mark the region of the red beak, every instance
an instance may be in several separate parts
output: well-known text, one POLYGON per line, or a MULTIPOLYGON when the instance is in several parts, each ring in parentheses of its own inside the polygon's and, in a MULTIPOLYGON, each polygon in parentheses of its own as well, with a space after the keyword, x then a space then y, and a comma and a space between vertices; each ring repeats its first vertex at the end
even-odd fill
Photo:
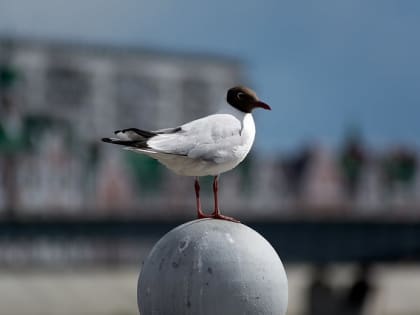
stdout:
POLYGON ((257 101, 254 103, 254 107, 258 107, 266 110, 271 110, 271 107, 267 104, 261 101, 257 101))

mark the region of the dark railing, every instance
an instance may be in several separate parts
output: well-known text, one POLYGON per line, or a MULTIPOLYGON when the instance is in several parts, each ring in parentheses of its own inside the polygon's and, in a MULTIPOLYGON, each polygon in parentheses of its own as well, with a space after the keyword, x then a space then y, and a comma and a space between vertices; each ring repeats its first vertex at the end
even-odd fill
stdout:
MULTIPOLYGON (((318 263, 341 262, 385 262, 408 261, 420 261, 420 222, 399 222, 348 220, 330 219, 321 221, 317 220, 291 219, 272 222, 243 222, 264 236, 269 241, 279 254, 284 262, 305 262, 318 263)), ((170 230, 183 222, 177 221, 167 221, 131 219, 123 220, 107 219, 83 221, 79 220, 16 220, 0 221, 0 244, 8 243, 31 242, 38 240, 52 240, 56 242, 68 242, 76 239, 80 243, 95 241, 114 243, 121 245, 128 241, 135 250, 135 244, 146 240, 153 243, 170 230)))

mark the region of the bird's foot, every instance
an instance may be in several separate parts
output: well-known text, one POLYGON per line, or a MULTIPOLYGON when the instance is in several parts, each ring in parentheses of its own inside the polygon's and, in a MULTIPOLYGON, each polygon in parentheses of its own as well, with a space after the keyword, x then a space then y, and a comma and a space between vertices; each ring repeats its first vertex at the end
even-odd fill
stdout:
POLYGON ((198 219, 210 218, 214 218, 213 217, 212 215, 208 215, 201 212, 200 211, 197 215, 198 219))
POLYGON ((198 211, 197 215, 198 219, 202 219, 207 218, 224 220, 234 222, 236 223, 240 223, 240 221, 234 218, 220 214, 219 212, 214 212, 211 214, 206 214, 201 211, 198 211))
POLYGON ((219 213, 212 213, 210 216, 210 218, 224 220, 233 222, 238 223, 240 223, 240 221, 232 217, 226 216, 219 213))

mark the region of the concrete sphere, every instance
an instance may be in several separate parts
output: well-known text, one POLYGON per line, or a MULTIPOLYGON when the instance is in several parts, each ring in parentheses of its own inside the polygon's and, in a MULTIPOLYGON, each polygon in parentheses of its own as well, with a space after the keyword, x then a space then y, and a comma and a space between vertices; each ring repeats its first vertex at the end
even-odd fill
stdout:
POLYGON ((288 287, 286 274, 280 259, 270 244, 262 236, 252 229, 242 224, 213 219, 203 219, 189 222, 175 228, 158 241, 144 263, 138 282, 138 304, 141 315, 225 315, 248 314, 281 315, 286 313, 288 296, 288 287))

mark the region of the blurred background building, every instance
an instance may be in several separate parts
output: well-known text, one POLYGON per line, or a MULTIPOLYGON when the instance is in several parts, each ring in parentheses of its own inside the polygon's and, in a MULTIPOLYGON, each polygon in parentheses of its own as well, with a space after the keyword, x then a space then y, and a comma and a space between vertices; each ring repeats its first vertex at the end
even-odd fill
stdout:
MULTIPOLYGON (((228 58, 159 52, 82 44, 2 38, 0 42, 2 81, 1 151, 6 154, 1 169, 4 179, 1 186, 1 212, 5 215, 34 215, 49 214, 80 215, 88 210, 91 215, 100 216, 103 211, 120 211, 126 207, 135 215, 145 204, 152 203, 159 212, 167 205, 161 195, 162 188, 177 199, 178 191, 171 191, 172 185, 163 185, 172 179, 156 162, 146 158, 122 153, 101 143, 100 139, 118 129, 139 126, 146 129, 158 129, 164 126, 174 126, 216 111, 222 102, 227 88, 244 79, 240 62, 228 58)), ((176 185, 176 189, 183 189, 182 185, 176 185)), ((157 215, 156 211, 152 210, 150 215, 157 215)))
MULTIPOLYGON (((158 129, 164 126, 175 126, 216 111, 223 101, 227 88, 245 80, 243 66, 238 60, 214 56, 169 53, 67 42, 26 40, 17 38, 2 38, 0 42, 1 62, 1 150, 4 154, 1 165, 0 210, 3 215, 88 215, 93 217, 124 212, 137 217, 149 217, 166 215, 168 205, 176 209, 171 215, 187 216, 194 201, 191 191, 191 181, 174 176, 153 160, 107 146, 100 142, 100 138, 120 128, 140 126, 145 129, 158 129)), ((418 158, 416 150, 402 145, 378 152, 366 146, 357 130, 351 130, 343 138, 341 147, 332 150, 321 143, 311 143, 297 150, 269 156, 251 155, 239 170, 226 175, 224 204, 233 212, 241 212, 241 216, 276 217, 299 214, 360 216, 391 215, 418 216, 420 212, 418 158)))
MULTIPOLYGON (((306 6, 299 2, 268 1, 263 5, 246 1, 238 3, 157 2, 77 1, 73 2, 0 0, 0 314, 98 314, 121 315, 136 314, 136 283, 140 265, 157 239, 176 225, 196 217, 192 179, 175 175, 153 160, 100 142, 119 128, 134 127, 152 130, 172 126, 215 112, 225 101, 226 89, 237 84, 250 85, 274 110, 269 113, 256 113, 257 136, 253 151, 238 168, 221 176, 220 189, 222 210, 256 229, 271 242, 286 265, 290 288, 289 315, 336 314, 405 315, 420 314, 418 295, 420 291, 420 234, 419 103, 420 43, 418 39, 420 5, 410 1, 396 4, 381 1, 341 3, 330 1, 306 6)), ((211 179, 202 178, 203 207, 210 211, 212 204, 211 179)))

